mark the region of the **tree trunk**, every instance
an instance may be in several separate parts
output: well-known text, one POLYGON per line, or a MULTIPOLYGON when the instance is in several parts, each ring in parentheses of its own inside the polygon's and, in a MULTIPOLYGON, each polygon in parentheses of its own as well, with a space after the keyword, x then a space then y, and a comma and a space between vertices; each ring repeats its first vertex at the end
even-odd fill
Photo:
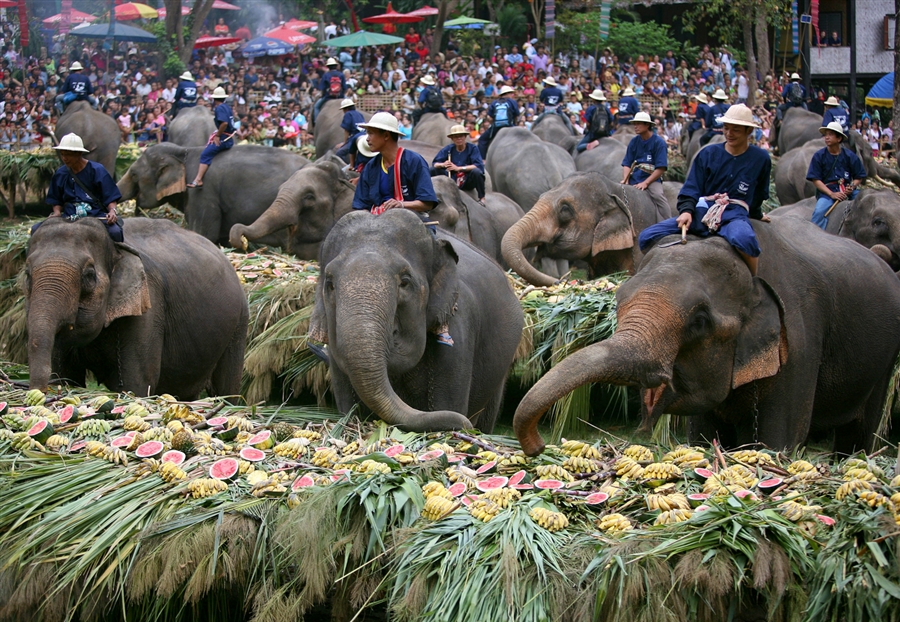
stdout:
POLYGON ((164 4, 167 12, 165 24, 166 26, 166 35, 171 40, 174 36, 174 44, 180 56, 184 47, 183 26, 183 21, 181 13, 182 4, 180 0, 164 0, 164 4))
POLYGON ((756 40, 756 47, 758 55, 758 76, 764 83, 767 72, 771 68, 770 53, 768 34, 768 24, 764 10, 758 8, 756 16, 755 32, 756 40))
MULTIPOLYGON (((179 54, 182 61, 187 65, 190 61, 194 43, 198 37, 203 23, 210 11, 214 0, 197 0, 193 6, 190 14, 192 21, 189 38, 185 40, 183 45, 179 50, 179 54)), ((178 11, 179 15, 181 10, 179 1, 178 11)), ((166 0, 167 3, 172 0, 166 0)))
POLYGON ((748 98, 746 103, 750 108, 756 105, 757 76, 757 63, 753 45, 753 36, 751 20, 743 20, 743 33, 746 57, 747 58, 748 90, 748 98))
POLYGON ((893 118, 892 127, 894 146, 893 144, 895 159, 900 162, 900 134, 900 28, 896 28, 900 21, 900 0, 895 0, 895 26, 894 49, 894 81, 893 104, 893 118))
POLYGON ((439 53, 441 48, 444 27, 442 26, 449 16, 450 8, 449 0, 440 0, 438 6, 439 14, 438 14, 434 31, 433 36, 431 49, 429 51, 433 62, 434 55, 439 53))
POLYGON ((535 37, 540 39, 542 35, 541 18, 544 8, 545 0, 529 0, 529 4, 531 8, 532 14, 535 24, 535 37))

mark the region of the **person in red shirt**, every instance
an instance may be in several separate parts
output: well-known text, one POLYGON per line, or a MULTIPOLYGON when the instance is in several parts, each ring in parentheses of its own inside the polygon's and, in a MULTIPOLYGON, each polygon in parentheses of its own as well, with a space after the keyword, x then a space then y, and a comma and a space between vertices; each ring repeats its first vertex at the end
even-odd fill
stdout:
POLYGON ((221 37, 225 37, 229 35, 230 31, 228 26, 224 23, 224 18, 219 18, 217 23, 214 28, 214 32, 215 36, 221 37))
POLYGON ((416 49, 414 51, 419 55, 420 59, 424 62, 429 54, 429 50, 425 47, 424 43, 420 40, 417 45, 416 49))
POLYGON ((420 41, 420 36, 416 33, 414 27, 410 26, 407 33, 404 38, 407 45, 410 49, 414 49, 420 41))
POLYGON ((245 25, 238 28, 235 32, 235 36, 241 38, 245 40, 251 40, 251 33, 248 27, 245 25))

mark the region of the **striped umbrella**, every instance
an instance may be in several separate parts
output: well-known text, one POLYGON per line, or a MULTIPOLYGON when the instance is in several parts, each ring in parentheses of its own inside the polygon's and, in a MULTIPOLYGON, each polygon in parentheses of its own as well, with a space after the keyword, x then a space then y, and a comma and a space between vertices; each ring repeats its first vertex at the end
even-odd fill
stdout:
POLYGON ((154 18, 158 17, 158 11, 155 9, 145 4, 131 2, 115 6, 115 12, 116 20, 121 21, 154 18))
MULTIPOLYGON (((74 24, 76 23, 91 22, 97 19, 98 17, 73 9, 70 12, 69 22, 74 24)), ((44 19, 43 18, 42 23, 47 26, 51 26, 60 23, 63 18, 63 14, 60 13, 44 19)))

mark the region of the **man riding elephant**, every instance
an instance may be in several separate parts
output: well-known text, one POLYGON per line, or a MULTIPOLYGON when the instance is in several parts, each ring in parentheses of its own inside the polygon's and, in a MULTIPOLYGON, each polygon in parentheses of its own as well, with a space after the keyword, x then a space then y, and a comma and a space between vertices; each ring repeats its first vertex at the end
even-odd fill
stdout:
POLYGON ((201 155, 199 169, 194 181, 186 186, 190 188, 203 188, 202 181, 215 155, 221 152, 232 148, 234 144, 233 137, 236 131, 233 125, 233 112, 226 102, 227 95, 222 87, 217 87, 213 94, 213 100, 217 103, 214 114, 214 119, 217 129, 215 133, 211 136, 208 144, 201 155))
POLYGON ((338 61, 333 57, 327 59, 326 64, 327 70, 319 81, 318 88, 321 93, 321 98, 315 102, 311 121, 314 123, 323 105, 328 101, 334 99, 342 99, 347 89, 345 76, 340 70, 340 66, 338 61))
POLYGON ((417 100, 419 106, 412 112, 412 120, 414 125, 418 123, 422 115, 426 113, 442 113, 446 118, 446 111, 444 104, 443 96, 437 87, 434 78, 430 75, 426 75, 420 80, 424 87, 417 100))
POLYGON ((826 231, 828 223, 828 215, 832 207, 841 201, 854 199, 859 192, 859 186, 864 183, 867 176, 862 162, 856 154, 842 146, 842 142, 846 136, 839 122, 834 120, 826 127, 820 128, 826 146, 815 153, 810 163, 807 179, 813 182, 816 187, 816 205, 811 219, 813 223, 826 231))
MULTIPOLYGON (((340 126, 344 131, 344 140, 340 145, 336 145, 337 149, 347 147, 351 138, 359 132, 358 125, 365 122, 365 118, 356 108, 356 104, 352 98, 346 98, 341 103, 340 108, 343 112, 343 117, 340 126)), ((341 157, 343 155, 338 150, 337 156, 341 157)))
POLYGON ((831 123, 837 121, 840 125, 845 135, 849 131, 850 127, 849 117, 846 109, 841 106, 839 101, 835 96, 831 96, 823 103, 826 109, 822 121, 822 127, 826 127, 831 123))
POLYGON ((710 109, 706 95, 703 92, 691 97, 698 102, 694 118, 690 123, 688 127, 688 140, 690 140, 695 132, 702 129, 706 130, 706 119, 710 109))
POLYGON ((622 93, 618 103, 617 117, 617 121, 619 128, 627 127, 633 117, 640 109, 640 103, 635 97, 635 92, 631 87, 627 87, 622 93))
POLYGON ((714 137, 722 135, 723 131, 721 127, 721 119, 726 113, 729 108, 727 103, 728 97, 724 90, 719 89, 712 95, 713 99, 717 100, 707 113, 706 122, 705 126, 707 130, 700 140, 700 147, 704 146, 710 142, 714 137))
POLYGON ((574 132, 571 122, 565 113, 562 104, 563 94, 552 76, 547 76, 543 81, 544 87, 540 94, 540 101, 544 106, 544 112, 534 122, 536 125, 545 114, 558 114, 563 120, 567 128, 572 132, 574 132))
POLYGON ((81 73, 83 66, 77 61, 70 66, 70 73, 67 77, 62 87, 60 92, 55 99, 55 104, 61 115, 68 104, 74 101, 88 101, 93 109, 97 109, 98 105, 98 101, 93 95, 93 87, 89 79, 81 73))
POLYGON ((660 221, 668 218, 670 207, 663 192, 662 176, 668 168, 667 147, 665 140, 653 132, 654 122, 646 112, 638 112, 632 120, 637 135, 630 142, 622 162, 623 172, 622 184, 629 184, 642 191, 647 191, 657 209, 660 221))
POLYGON ((610 135, 613 125, 613 115, 606 104, 607 100, 602 89, 596 88, 588 97, 596 102, 587 108, 585 115, 585 122, 586 130, 583 137, 576 147, 578 153, 595 148, 599 140, 610 135))
POLYGON ((463 125, 453 125, 447 136, 454 142, 440 150, 434 158, 430 170, 432 176, 447 174, 451 175, 458 187, 464 190, 476 189, 478 203, 485 204, 485 185, 484 164, 477 146, 467 142, 468 132, 463 125))
POLYGON ((515 89, 508 85, 504 85, 500 90, 498 99, 493 102, 488 108, 487 115, 491 122, 491 126, 485 129, 479 142, 479 148, 482 158, 486 158, 491 143, 499 130, 506 127, 515 127, 519 113, 519 109, 514 99, 506 96, 515 93, 515 89))
POLYGON ((186 71, 180 76, 178 85, 175 92, 171 118, 174 119, 181 109, 193 107, 197 104, 198 91, 192 75, 189 71, 186 71))

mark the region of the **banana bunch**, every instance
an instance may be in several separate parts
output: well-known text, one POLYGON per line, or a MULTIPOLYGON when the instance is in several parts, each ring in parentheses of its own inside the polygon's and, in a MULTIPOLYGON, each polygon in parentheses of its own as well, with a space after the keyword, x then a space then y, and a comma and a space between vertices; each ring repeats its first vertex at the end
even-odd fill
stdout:
POLYGON ((875 474, 867 469, 859 468, 854 468, 847 470, 844 474, 844 480, 848 481, 856 479, 873 482, 878 480, 875 474))
POLYGON ((675 449, 667 453, 662 457, 661 462, 668 463, 673 463, 683 469, 690 469, 707 467, 709 463, 705 456, 698 448, 683 446, 675 449))
POLYGON ((227 490, 228 486, 225 482, 212 478, 199 478, 188 482, 187 489, 193 499, 198 499, 205 498, 227 490))
POLYGON ((142 418, 146 417, 151 414, 145 406, 138 402, 134 402, 127 405, 122 413, 127 417, 136 416, 142 418))
POLYGON ((168 483, 170 483, 181 480, 185 480, 187 476, 186 472, 172 462, 163 462, 158 467, 157 471, 161 478, 168 483))
POLYGON ((0 441, 10 441, 14 437, 16 433, 11 430, 4 428, 0 428, 0 441))
POLYGON ((620 533, 631 529, 632 526, 628 518, 618 513, 612 513, 601 518, 598 523, 599 529, 610 535, 616 535, 620 533))
POLYGON ((126 451, 135 451, 144 441, 143 435, 139 431, 131 437, 131 441, 128 446, 125 447, 126 451))
POLYGON ((392 442, 386 438, 382 438, 366 446, 362 452, 365 456, 366 455, 373 453, 382 451, 387 448, 391 446, 392 442))
MULTIPOLYGON (((733 465, 717 473, 714 478, 709 478, 707 482, 713 479, 717 479, 722 485, 729 486, 737 486, 741 489, 751 489, 759 480, 755 477, 755 473, 746 467, 739 465, 733 465)), ((705 488, 703 492, 708 492, 705 488)))
POLYGON ((841 466, 841 470, 845 473, 852 469, 860 469, 873 470, 873 472, 879 472, 876 474, 882 475, 881 470, 876 467, 872 468, 875 465, 871 465, 865 460, 857 458, 848 458, 841 466))
POLYGON ((85 446, 85 450, 89 455, 103 459, 113 464, 120 464, 124 466, 128 466, 128 458, 124 451, 116 447, 112 447, 96 441, 88 441, 85 446))
POLYGON ((332 447, 319 447, 312 456, 311 462, 314 466, 330 468, 338 461, 338 452, 332 447))
POLYGON ((153 459, 144 459, 135 471, 135 476, 140 479, 148 476, 153 473, 157 472, 161 464, 159 460, 153 459))
POLYGON ((455 451, 466 453, 475 446, 470 443, 466 441, 460 441, 457 445, 455 451))
POLYGON ((446 443, 434 443, 426 447, 428 451, 442 450, 445 454, 450 455, 455 451, 453 447, 446 443))
POLYGON ((26 406, 32 406, 43 405, 45 402, 45 396, 43 392, 37 389, 32 389, 26 393, 24 401, 26 406))
POLYGON ((278 495, 287 491, 287 488, 279 482, 271 479, 266 479, 252 487, 250 493, 256 497, 262 497, 268 495, 278 495))
POLYGON ((306 429, 294 432, 293 437, 296 438, 305 438, 311 442, 309 443, 317 442, 321 440, 321 434, 315 431, 311 430, 304 430, 306 429))
POLYGON ((373 460, 365 460, 359 464, 358 471, 370 477, 380 474, 388 474, 391 472, 391 468, 386 464, 373 460))
POLYGON ((551 532, 555 532, 564 529, 568 526, 569 522, 567 518, 564 514, 541 507, 535 507, 530 510, 529 515, 537 524, 551 532))
POLYGON ((100 412, 102 408, 102 410, 112 410, 115 402, 107 396, 101 395, 91 400, 88 404, 95 412, 100 412))
POLYGON ((841 501, 848 496, 857 494, 858 492, 866 490, 873 490, 873 486, 869 481, 863 480, 851 480, 840 485, 836 491, 834 497, 837 501, 841 501))
POLYGON ((427 519, 435 521, 441 519, 455 509, 457 504, 454 500, 445 498, 441 496, 433 495, 426 499, 425 505, 422 512, 422 516, 427 519))
POLYGON ((278 456, 288 458, 295 460, 302 455, 306 455, 309 440, 304 438, 290 438, 290 439, 275 446, 273 452, 278 456))
POLYGON ((659 510, 666 512, 677 509, 686 510, 690 510, 690 504, 686 496, 682 493, 660 494, 651 493, 647 495, 647 505, 649 510, 654 511, 659 510))
POLYGON ((20 432, 13 435, 11 439, 11 447, 15 450, 21 452, 28 450, 43 451, 44 447, 24 432, 20 432))
POLYGON ((141 432, 150 429, 151 425, 145 421, 140 416, 134 415, 128 415, 123 422, 123 429, 126 431, 137 431, 141 432))
POLYGON ((498 461, 498 467, 506 469, 517 469, 527 464, 529 459, 521 452, 517 452, 513 454, 501 456, 498 461))
POLYGON ((73 433, 75 437, 84 438, 82 437, 94 438, 98 438, 108 434, 111 428, 109 422, 101 419, 92 418, 78 424, 73 433))
POLYGON ((898 475, 891 479, 889 486, 890 485, 892 488, 896 488, 900 487, 900 475, 898 475))
POLYGON ((664 511, 660 514, 659 514, 654 522, 654 526, 673 524, 683 522, 691 518, 693 512, 689 509, 671 509, 673 510, 664 511))
POLYGON ((472 460, 473 464, 486 464, 486 463, 498 460, 499 457, 497 453, 489 450, 482 450, 475 455, 472 460))
POLYGON ((48 438, 45 444, 47 448, 57 450, 69 446, 70 440, 67 436, 60 434, 54 434, 48 438))
POLYGON ((441 497, 448 500, 453 500, 453 496, 445 486, 441 482, 433 481, 428 481, 422 488, 423 494, 427 500, 433 496, 441 497))
POLYGON ((59 422, 59 417, 57 413, 41 405, 35 406, 30 409, 32 416, 41 419, 48 419, 52 425, 57 425, 59 422))
POLYGON ((590 459, 578 456, 570 456, 561 465, 564 469, 574 474, 593 473, 598 471, 599 467, 597 463, 590 459))
POLYGON ((644 477, 644 469, 640 466, 636 460, 628 456, 623 456, 616 461, 613 465, 617 475, 622 478, 633 479, 638 479, 644 477))
MULTIPOLYGON (((363 448, 359 440, 356 440, 351 442, 346 445, 341 449, 341 455, 346 456, 356 455, 363 448)), ((306 440, 306 444, 310 443, 308 439, 302 439, 306 440)), ((300 440, 299 438, 294 440, 300 440)), ((276 454, 277 452, 277 446, 276 448, 276 454)))
POLYGON ((468 490, 473 490, 476 486, 476 481, 474 477, 456 467, 449 467, 445 470, 445 474, 449 481, 453 483, 462 482, 466 484, 468 490))
POLYGON ((25 420, 21 417, 17 415, 13 414, 8 414, 1 417, 0 416, 0 420, 2 420, 3 424, 12 429, 17 431, 21 431, 27 429, 25 426, 25 420))
POLYGON ((872 508, 880 507, 886 505, 887 505, 889 510, 893 511, 893 504, 889 498, 877 492, 869 490, 862 490, 857 492, 857 497, 860 503, 867 505, 872 508))
POLYGON ((680 468, 673 464, 669 463, 653 463, 644 468, 642 478, 649 480, 658 480, 667 481, 675 479, 682 476, 682 472, 680 468))
POLYGON ((798 475, 802 473, 815 472, 816 470, 815 466, 810 462, 801 459, 793 462, 787 467, 787 471, 793 475, 798 475))
POLYGON ((295 509, 301 505, 301 500, 299 496, 294 493, 290 493, 286 501, 286 504, 290 510, 295 509))
POLYGON ((142 432, 145 441, 155 440, 160 441, 166 444, 170 444, 174 435, 172 431, 165 427, 154 427, 142 432))
POLYGON ((76 395, 70 395, 72 396, 67 396, 59 400, 63 404, 76 406, 81 405, 81 399, 76 395))
POLYGON ((185 428, 184 424, 179 420, 176 419, 169 422, 165 426, 169 431, 173 433, 173 438, 175 434, 177 434, 182 431, 189 430, 189 428, 185 428))
POLYGON ((622 489, 617 481, 613 481, 600 487, 599 492, 603 492, 609 495, 608 501, 611 505, 615 497, 624 495, 622 489))
POLYGON ((254 472, 256 469, 255 465, 251 462, 243 460, 238 460, 239 467, 238 472, 241 475, 245 475, 254 472))
POLYGON ((237 427, 239 431, 251 432, 253 429, 253 422, 246 418, 246 417, 234 415, 227 418, 226 429, 229 429, 237 427))
POLYGON ((811 518, 818 512, 822 510, 821 506, 813 506, 804 504, 794 500, 788 500, 776 506, 786 518, 791 521, 796 522, 811 518))
POLYGON ((475 518, 484 522, 488 522, 501 512, 501 507, 489 499, 480 498, 473 501, 468 508, 469 513, 475 518))
POLYGON ((537 479, 556 479, 565 482, 572 482, 574 479, 570 472, 561 466, 549 464, 550 465, 540 465, 534 468, 534 472, 537 479))
POLYGON ((638 462, 648 462, 653 460, 653 455, 649 448, 641 445, 631 445, 622 452, 624 456, 638 462))
POLYGON ((761 465, 770 464, 774 464, 773 459, 768 454, 755 450, 741 450, 729 454, 730 457, 736 461, 747 464, 757 464, 761 465))
POLYGON ((489 500, 493 502, 503 509, 505 509, 513 503, 521 498, 521 494, 519 490, 512 488, 496 488, 488 491, 482 494, 481 498, 489 500))
POLYGON ((586 458, 588 459, 599 460, 601 456, 600 452, 596 448, 589 444, 581 441, 573 440, 565 440, 560 447, 562 452, 572 457, 586 458))
POLYGON ((233 446, 224 442, 221 439, 213 438, 207 443, 203 443, 201 444, 195 443, 195 448, 198 454, 205 455, 226 455, 232 452, 233 446))
POLYGON ((162 422, 167 423, 170 421, 190 418, 192 412, 185 404, 172 403, 162 412, 162 422))
POLYGON ((394 455, 394 459, 402 465, 407 466, 413 464, 417 462, 417 457, 411 452, 406 451, 395 456, 394 455))

